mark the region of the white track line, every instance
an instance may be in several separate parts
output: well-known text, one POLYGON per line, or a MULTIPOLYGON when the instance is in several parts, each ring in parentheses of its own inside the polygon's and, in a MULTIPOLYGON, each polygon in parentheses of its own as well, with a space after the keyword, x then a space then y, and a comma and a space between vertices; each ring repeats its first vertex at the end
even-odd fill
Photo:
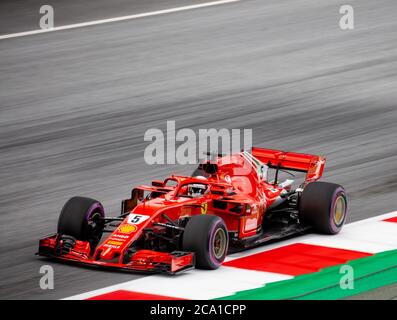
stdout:
POLYGON ((240 0, 220 0, 222 1, 217 1, 198 4, 167 9, 132 15, 111 18, 80 23, 56 27, 49 29, 40 29, 17 33, 2 35, 0 36, 0 40, 19 37, 51 32, 85 27, 90 26, 98 25, 107 23, 116 22, 135 19, 146 17, 159 15, 177 12, 195 9, 213 6, 236 2, 242 1, 240 0))

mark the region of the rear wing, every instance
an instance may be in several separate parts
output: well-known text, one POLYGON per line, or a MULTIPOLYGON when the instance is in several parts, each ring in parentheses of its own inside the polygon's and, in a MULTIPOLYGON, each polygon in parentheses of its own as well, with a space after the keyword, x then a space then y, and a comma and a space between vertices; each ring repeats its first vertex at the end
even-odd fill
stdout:
POLYGON ((264 164, 265 164, 271 168, 302 172, 306 172, 306 183, 311 182, 318 180, 322 176, 326 160, 326 158, 321 156, 314 155, 289 152, 285 152, 278 150, 265 149, 256 147, 252 147, 252 155, 264 164))

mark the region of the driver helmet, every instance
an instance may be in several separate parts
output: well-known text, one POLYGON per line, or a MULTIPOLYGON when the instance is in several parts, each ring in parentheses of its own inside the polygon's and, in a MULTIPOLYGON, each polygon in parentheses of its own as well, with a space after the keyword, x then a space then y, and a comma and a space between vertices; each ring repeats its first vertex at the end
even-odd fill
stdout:
POLYGON ((194 198, 196 197, 200 197, 200 196, 204 195, 205 192, 207 188, 205 185, 201 184, 192 184, 188 186, 188 195, 194 198))

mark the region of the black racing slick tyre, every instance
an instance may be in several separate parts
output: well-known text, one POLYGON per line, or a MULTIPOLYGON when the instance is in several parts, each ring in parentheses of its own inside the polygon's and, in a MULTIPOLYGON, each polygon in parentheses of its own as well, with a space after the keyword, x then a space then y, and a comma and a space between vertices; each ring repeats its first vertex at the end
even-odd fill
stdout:
POLYGON ((191 217, 185 228, 183 236, 183 250, 195 253, 196 268, 201 269, 216 269, 221 265, 225 258, 227 253, 229 240, 226 226, 224 222, 220 217, 213 215, 203 215, 205 214, 191 217))
POLYGON ((345 222, 348 210, 348 200, 344 188, 337 184, 322 182, 312 182, 306 186, 302 193, 299 204, 299 212, 300 220, 304 223, 313 226, 316 232, 327 234, 335 234, 339 233, 342 227, 345 222))
POLYGON ((101 203, 96 200, 88 198, 75 196, 71 198, 66 202, 61 211, 58 222, 58 227, 57 229, 59 234, 71 236, 78 240, 89 241, 92 247, 97 245, 102 236, 103 228, 104 209, 101 203))

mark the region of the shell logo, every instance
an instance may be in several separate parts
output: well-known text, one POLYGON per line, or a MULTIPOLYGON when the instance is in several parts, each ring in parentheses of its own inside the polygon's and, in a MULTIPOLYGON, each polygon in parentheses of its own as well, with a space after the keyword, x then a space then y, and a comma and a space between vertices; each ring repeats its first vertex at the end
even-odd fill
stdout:
POLYGON ((136 231, 137 229, 138 228, 134 225, 129 224, 125 224, 121 226, 118 229, 119 232, 122 233, 128 234, 136 231))

